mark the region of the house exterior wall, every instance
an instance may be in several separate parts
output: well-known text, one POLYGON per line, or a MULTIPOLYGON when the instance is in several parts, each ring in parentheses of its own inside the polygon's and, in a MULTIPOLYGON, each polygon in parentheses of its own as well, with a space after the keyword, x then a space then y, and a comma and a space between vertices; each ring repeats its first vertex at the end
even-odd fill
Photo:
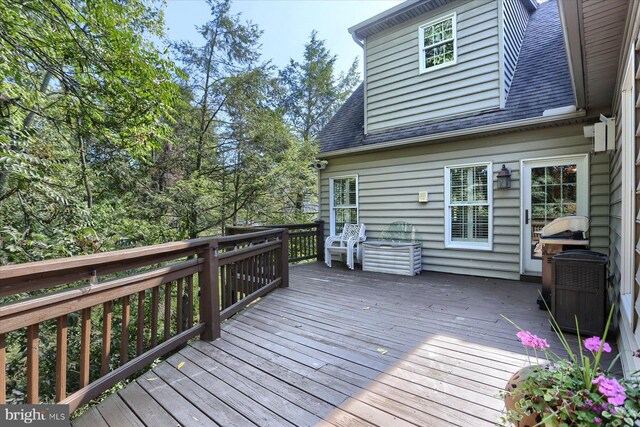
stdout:
MULTIPOLYGON (((619 63, 618 77, 613 99, 613 115, 617 117, 616 124, 616 148, 610 155, 610 271, 613 285, 611 289, 610 299, 623 309, 618 313, 618 324, 619 332, 618 343, 621 354, 621 360, 625 374, 630 374, 640 369, 640 359, 633 357, 632 352, 640 348, 640 329, 638 325, 638 318, 640 310, 640 295, 639 291, 640 283, 639 257, 637 252, 625 255, 622 247, 624 239, 622 222, 623 210, 623 197, 627 197, 627 201, 635 197, 636 201, 636 210, 632 216, 636 218, 639 204, 637 195, 622 196, 622 164, 626 159, 623 154, 622 139, 623 129, 619 118, 621 111, 621 105, 622 77, 631 52, 638 36, 640 23, 640 7, 638 2, 633 2, 628 18, 619 63), (620 295, 623 264, 633 265, 633 274, 630 278, 632 291, 628 299, 629 307, 621 301, 620 295)), ((632 132, 635 134, 639 125, 640 109, 636 108, 632 132)), ((635 231, 633 237, 634 246, 639 244, 640 229, 636 222, 635 231)), ((640 169, 636 165, 634 187, 637 188, 640 169)), ((636 73, 640 66, 638 59, 640 55, 636 51, 635 66, 636 73)), ((636 78, 635 87, 635 99, 639 100, 638 81, 636 78)), ((633 155, 637 157, 640 139, 636 138, 636 149, 633 155)))
MULTIPOLYGON (((589 153, 591 149, 591 142, 584 138, 581 124, 473 139, 334 158, 329 159, 328 167, 320 174, 320 193, 321 218, 328 224, 324 233, 329 233, 330 214, 329 191, 329 178, 357 174, 359 179, 359 220, 367 225, 367 238, 374 240, 390 223, 403 220, 413 224, 422 237, 423 249, 422 265, 425 270, 512 279, 520 279, 520 160, 589 153), (444 198, 444 166, 487 161, 493 163, 493 251, 445 249, 444 198), (512 170, 512 189, 498 191, 495 177, 503 163, 512 170), (418 191, 429 191, 429 201, 425 204, 418 203, 418 191)), ((593 249, 608 254, 609 167, 607 155, 590 155, 590 192, 591 240, 593 249)))
POLYGON ((501 69, 499 31, 499 10, 502 0, 476 0, 444 6, 430 13, 421 15, 409 21, 367 38, 365 58, 366 88, 365 98, 367 131, 372 132, 422 121, 476 111, 499 108, 501 101, 501 69), (431 20, 456 11, 457 41, 457 64, 419 74, 418 27, 431 20))

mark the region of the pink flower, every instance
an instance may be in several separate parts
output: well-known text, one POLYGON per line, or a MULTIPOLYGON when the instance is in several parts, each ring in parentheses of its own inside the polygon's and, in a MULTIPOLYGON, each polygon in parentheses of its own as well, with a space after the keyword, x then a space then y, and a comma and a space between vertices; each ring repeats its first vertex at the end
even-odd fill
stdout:
POLYGON ((602 422, 601 418, 597 417, 596 418, 595 416, 594 421, 597 424, 601 424, 602 422))
POLYGON ((626 393, 624 387, 620 385, 618 381, 612 378, 608 378, 603 375, 601 375, 593 380, 592 384, 598 384, 598 389, 600 393, 607 397, 608 403, 615 406, 620 406, 624 404, 626 397, 626 393))
MULTIPOLYGON (((602 342, 600 338, 596 336, 589 338, 584 341, 584 347, 588 350, 595 352, 597 352, 601 346, 602 342)), ((607 353, 611 352, 611 348, 609 344, 605 342, 602 346, 602 351, 607 353)))
POLYGON ((521 342, 523 346, 530 347, 534 349, 545 349, 550 348, 546 340, 547 339, 542 339, 535 335, 527 331, 522 330, 517 333, 517 335, 521 342))

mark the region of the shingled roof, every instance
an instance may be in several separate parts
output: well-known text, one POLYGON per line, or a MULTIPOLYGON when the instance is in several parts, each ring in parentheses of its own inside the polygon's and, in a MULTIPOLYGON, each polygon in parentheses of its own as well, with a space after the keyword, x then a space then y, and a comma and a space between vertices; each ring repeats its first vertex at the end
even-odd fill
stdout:
POLYGON ((545 110, 573 105, 575 103, 560 19, 556 2, 550 1, 540 5, 537 11, 531 15, 521 49, 520 56, 506 103, 504 109, 478 113, 467 116, 414 124, 364 136, 364 88, 362 83, 319 134, 320 153, 325 153, 412 138, 435 135, 440 133, 491 125, 532 118, 541 117, 545 110))

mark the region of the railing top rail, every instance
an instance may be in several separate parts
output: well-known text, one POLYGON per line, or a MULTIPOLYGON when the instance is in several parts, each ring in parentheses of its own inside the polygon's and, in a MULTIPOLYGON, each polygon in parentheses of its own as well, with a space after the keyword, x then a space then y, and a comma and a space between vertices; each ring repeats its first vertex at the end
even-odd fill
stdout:
POLYGON ((319 226, 325 222, 321 220, 320 220, 309 223, 297 224, 272 224, 266 225, 244 226, 230 226, 226 228, 233 229, 241 229, 239 230, 248 229, 274 229, 279 228, 292 230, 299 229, 310 229, 315 228, 319 226))
POLYGON ((65 270, 71 270, 81 268, 94 268, 104 265, 110 264, 128 259, 136 259, 181 252, 190 249, 207 246, 217 247, 217 238, 199 238, 188 240, 168 243, 100 253, 62 258, 26 263, 4 266, 0 267, 0 283, 4 283, 10 279, 44 273, 61 272, 65 270))
POLYGON ((46 273, 50 274, 57 271, 61 273, 67 270, 84 269, 90 269, 122 261, 178 253, 186 250, 203 247, 217 247, 219 242, 224 243, 254 238, 281 233, 282 229, 271 229, 263 231, 243 234, 242 236, 206 237, 128 249, 100 253, 47 260, 4 266, 0 266, 0 285, 11 279, 46 273))
POLYGON ((256 232, 246 233, 236 235, 232 235, 220 237, 217 238, 219 243, 226 243, 238 241, 248 240, 265 236, 281 234, 286 229, 282 228, 270 228, 266 230, 261 230, 256 232))

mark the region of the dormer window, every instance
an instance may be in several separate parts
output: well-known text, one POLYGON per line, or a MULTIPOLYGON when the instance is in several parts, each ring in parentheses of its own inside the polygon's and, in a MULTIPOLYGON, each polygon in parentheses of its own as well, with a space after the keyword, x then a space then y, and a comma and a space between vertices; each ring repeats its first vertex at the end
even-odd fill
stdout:
POLYGON ((423 24, 419 27, 420 73, 422 73, 455 64, 457 59, 456 38, 456 14, 454 13, 423 24))

